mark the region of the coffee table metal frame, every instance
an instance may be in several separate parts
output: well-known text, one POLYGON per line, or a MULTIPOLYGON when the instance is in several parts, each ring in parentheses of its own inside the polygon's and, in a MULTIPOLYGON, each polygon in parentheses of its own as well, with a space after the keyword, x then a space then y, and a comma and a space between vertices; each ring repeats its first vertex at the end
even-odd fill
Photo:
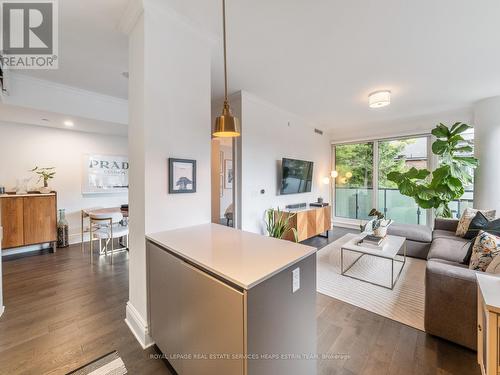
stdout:
POLYGON ((341 245, 341 275, 348 277, 374 285, 383 287, 387 289, 393 290, 403 270, 404 266, 406 262, 407 246, 407 242, 405 238, 402 246, 404 250, 403 251, 403 260, 396 259, 397 254, 393 257, 389 257, 376 254, 372 252, 365 252, 361 250, 348 249, 341 245), (364 255, 371 256, 386 259, 391 261, 391 282, 390 286, 385 285, 374 282, 346 274, 364 255), (352 252, 361 254, 357 259, 344 270, 344 251, 352 252), (394 263, 397 262, 402 264, 402 265, 395 279, 394 277, 394 263))

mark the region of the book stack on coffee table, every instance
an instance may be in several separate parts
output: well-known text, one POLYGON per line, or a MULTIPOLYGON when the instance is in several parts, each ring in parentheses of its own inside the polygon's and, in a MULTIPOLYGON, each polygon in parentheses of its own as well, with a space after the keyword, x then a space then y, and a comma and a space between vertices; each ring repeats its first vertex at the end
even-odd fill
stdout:
POLYGON ((373 235, 369 234, 367 234, 358 241, 357 245, 360 246, 366 246, 371 248, 382 249, 386 237, 377 237, 373 235))

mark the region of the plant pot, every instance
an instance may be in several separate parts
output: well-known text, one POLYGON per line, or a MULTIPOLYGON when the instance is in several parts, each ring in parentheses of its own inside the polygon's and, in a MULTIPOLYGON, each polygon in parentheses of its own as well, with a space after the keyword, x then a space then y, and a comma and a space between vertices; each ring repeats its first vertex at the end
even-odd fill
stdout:
POLYGON ((376 229, 375 229, 373 233, 374 236, 381 238, 385 237, 387 235, 387 231, 388 227, 380 227, 376 229))
POLYGON ((41 187, 39 190, 39 192, 43 194, 47 194, 51 193, 52 189, 49 187, 41 187))

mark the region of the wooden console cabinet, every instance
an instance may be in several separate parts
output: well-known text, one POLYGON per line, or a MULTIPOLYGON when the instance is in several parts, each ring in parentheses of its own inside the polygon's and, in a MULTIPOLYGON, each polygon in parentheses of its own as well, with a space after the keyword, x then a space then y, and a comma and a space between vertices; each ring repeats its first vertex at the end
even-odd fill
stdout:
POLYGON ((0 205, 1 225, 3 229, 2 249, 46 243, 51 243, 55 252, 57 239, 57 198, 55 193, 49 194, 4 195, 0 197, 0 205))
POLYGON ((500 375, 500 278, 494 275, 477 273, 478 287, 478 361, 483 375, 500 375))
MULTIPOLYGON (((297 232, 299 242, 303 241, 309 238, 328 232, 331 228, 331 206, 317 207, 312 207, 310 206, 306 208, 296 210, 284 211, 284 215, 294 215, 291 219, 291 228, 295 228, 297 232)), ((294 235, 292 230, 288 230, 283 238, 287 240, 294 241, 294 235)))

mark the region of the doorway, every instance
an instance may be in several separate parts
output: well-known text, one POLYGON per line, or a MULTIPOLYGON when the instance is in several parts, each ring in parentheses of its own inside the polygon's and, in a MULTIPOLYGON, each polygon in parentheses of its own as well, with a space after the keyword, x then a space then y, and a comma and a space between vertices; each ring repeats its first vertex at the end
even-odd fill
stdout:
POLYGON ((234 201, 236 184, 234 157, 234 140, 231 138, 212 138, 212 166, 211 170, 212 176, 212 222, 231 227, 237 227, 236 221, 236 213, 234 201))

